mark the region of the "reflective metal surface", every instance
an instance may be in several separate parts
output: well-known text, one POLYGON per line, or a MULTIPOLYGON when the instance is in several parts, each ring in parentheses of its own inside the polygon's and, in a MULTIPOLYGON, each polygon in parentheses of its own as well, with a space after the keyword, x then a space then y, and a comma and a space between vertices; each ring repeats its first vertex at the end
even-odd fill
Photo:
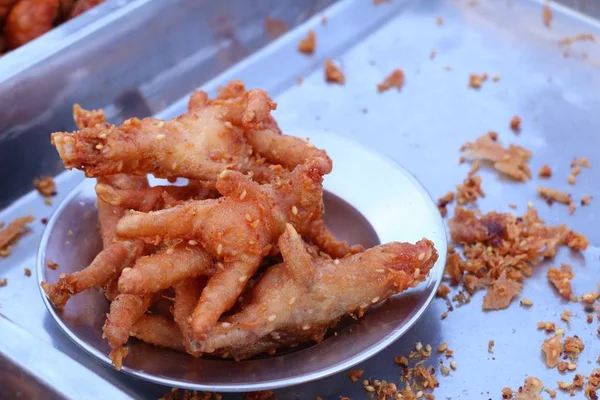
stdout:
MULTIPOLYGON (((550 30, 541 23, 542 1, 514 0, 478 0, 476 6, 469 0, 392 0, 374 8, 369 0, 350 0, 337 4, 259 52, 248 51, 249 57, 202 87, 211 91, 231 78, 244 79, 249 86, 267 89, 279 104, 276 117, 285 131, 301 127, 313 131, 327 131, 352 138, 407 167, 436 199, 465 178, 469 166, 457 164, 458 150, 463 143, 491 129, 498 131, 502 142, 520 144, 533 150, 532 171, 547 163, 554 169, 554 177, 542 183, 536 179, 526 184, 511 183, 486 170, 481 171, 486 198, 479 200, 481 209, 523 213, 527 201, 532 201, 549 224, 564 223, 588 236, 591 244, 582 257, 562 251, 553 264, 570 261, 576 273, 572 288, 579 294, 596 290, 600 253, 600 215, 596 200, 600 198, 600 164, 597 111, 600 107, 600 53, 598 42, 575 43, 569 50, 557 43, 560 39, 586 32, 600 36, 596 1, 560 0, 590 12, 588 16, 564 9, 551 1, 555 16, 550 30), (561 205, 547 206, 534 192, 538 183, 571 192, 577 200, 586 193, 595 197, 589 207, 579 207, 571 217, 561 205), (376 93, 375 85, 395 67, 406 72, 406 83, 401 92, 376 93), (348 81, 344 87, 324 84, 322 66, 325 57, 332 57, 344 70, 348 81), (313 58, 296 53, 297 43, 311 27, 317 30, 318 48, 313 58), (589 156, 593 168, 583 170, 573 187, 566 183, 572 157, 589 156), (500 82, 486 82, 478 92, 467 87, 469 72, 499 74, 500 82), (518 136, 509 131, 508 122, 515 113, 523 119, 523 128, 518 136), (327 26, 320 25, 320 15, 328 16, 327 26), (444 17, 444 26, 436 25, 437 16, 444 17), (305 77, 302 85, 295 84, 298 76, 305 77), (432 60, 428 57, 434 48, 438 55, 432 60), (508 207, 509 202, 519 205, 516 211, 508 207)), ((578 362, 577 373, 589 373, 595 366, 600 347, 596 332, 598 323, 587 324, 580 305, 561 301, 548 285, 543 264, 525 284, 523 294, 535 303, 530 310, 515 305, 501 312, 481 313, 482 293, 476 295, 469 305, 456 309, 444 320, 439 320, 447 305, 436 298, 415 326, 387 349, 356 367, 365 370, 363 377, 397 382, 401 371, 392 361, 395 356, 408 354, 417 341, 434 346, 446 340, 453 351, 457 367, 448 377, 438 376, 441 386, 434 391, 437 399, 499 399, 502 387, 518 388, 527 376, 537 376, 553 389, 557 380, 572 380, 573 373, 561 374, 545 367, 539 348, 546 335, 535 328, 537 320, 553 321, 584 340, 586 347, 578 362), (564 308, 576 313, 567 326, 558 316, 564 308), (494 354, 487 353, 488 340, 495 340, 494 354)), ((39 353, 52 346, 97 374, 98 381, 87 386, 107 384, 130 390, 133 398, 152 399, 164 395, 170 388, 118 373, 89 356, 64 335, 43 306, 35 277, 24 277, 23 268, 35 269, 35 253, 44 227, 38 219, 49 216, 59 202, 83 179, 81 173, 60 174, 54 206, 48 207, 37 193, 30 193, 0 212, 1 222, 32 212, 37 219, 30 232, 14 246, 10 258, 0 258, 0 278, 8 277, 8 286, 0 288, 0 312, 41 340, 44 345, 33 344, 39 353)), ((67 123, 72 101, 91 107, 101 105, 84 96, 55 96, 51 90, 38 96, 35 84, 22 96, 13 96, 1 87, 0 113, 7 101, 50 98, 45 107, 52 122, 38 125, 35 136, 19 135, 19 147, 12 147, 10 162, 0 154, 3 171, 23 194, 34 176, 31 168, 46 172, 45 162, 56 162, 56 154, 49 146, 42 152, 29 147, 46 144, 48 132, 67 123)), ((129 103, 143 109, 144 97, 159 99, 161 91, 198 83, 217 73, 218 66, 191 58, 155 82, 123 84, 126 88, 141 87, 143 95, 129 103), (213 66, 203 76, 203 66, 213 66)), ((275 391, 279 399, 314 400, 317 395, 327 400, 344 395, 356 400, 366 397, 361 384, 352 384, 344 371, 324 379, 275 391)), ((90 88, 108 97, 116 89, 108 83, 119 81, 114 76, 105 82, 104 71, 113 71, 106 62, 94 71, 94 79, 80 80, 76 86, 82 92, 90 88)), ((129 78, 164 56, 161 45, 132 62, 129 78)), ((174 47, 184 40, 179 25, 174 24, 158 38, 174 47)), ((0 196, 14 198, 2 174, 0 196)), ((252 16, 245 28, 264 26, 262 17, 252 16)), ((128 36, 155 42, 155 36, 127 31, 128 36)), ((162 116, 173 116, 186 108, 179 102, 162 116)), ((70 367, 57 360, 53 368, 68 372, 70 367)), ((131 42, 122 36, 111 48, 131 42)), ((349 178, 348 184, 358 186, 363 183, 349 178)), ((38 71, 46 82, 53 77, 38 71)), ((0 348, 5 335, 0 329, 0 348)), ((560 392, 557 398, 571 398, 560 392)), ((430 363, 439 363, 434 355, 430 363)))
MULTIPOLYGON (((356 323, 347 323, 320 344, 278 356, 238 362, 225 360, 199 359, 132 340, 129 354, 124 361, 123 372, 164 385, 200 390, 233 391, 261 390, 294 385, 321 378, 349 368, 380 351, 403 334, 417 321, 433 298, 442 277, 447 243, 444 225, 433 201, 415 178, 396 164, 369 151, 352 141, 320 132, 297 131, 289 133, 308 138, 317 146, 327 150, 334 163, 334 170, 324 180, 326 219, 333 232, 353 243, 359 243, 371 248, 380 242, 401 241, 415 242, 425 236, 434 242, 440 257, 426 281, 369 312, 356 323), (385 185, 389 178, 395 185, 385 185), (348 184, 353 179, 361 185, 348 184), (420 224, 411 224, 415 218, 420 224)), ((94 180, 88 179, 75 189, 57 209, 42 237, 37 263, 38 280, 56 281, 61 273, 73 273, 89 263, 100 249, 95 201, 94 180), (46 267, 48 259, 59 264, 55 271, 46 267)), ((92 290, 74 297, 63 310, 57 310, 44 298, 51 314, 69 337, 83 349, 110 365, 108 344, 102 338, 102 328, 109 305, 101 292, 92 290)))

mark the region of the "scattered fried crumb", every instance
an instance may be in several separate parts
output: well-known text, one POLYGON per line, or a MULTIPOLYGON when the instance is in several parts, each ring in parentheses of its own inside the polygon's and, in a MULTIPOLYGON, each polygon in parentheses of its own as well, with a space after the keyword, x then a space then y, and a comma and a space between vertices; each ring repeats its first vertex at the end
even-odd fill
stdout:
POLYGON ((545 388, 545 392, 549 394, 550 398, 555 398, 556 396, 556 392, 557 394, 556 390, 552 389, 545 388))
POLYGON ((510 121, 510 127, 513 131, 518 132, 520 131, 521 122, 521 118, 515 114, 510 121))
POLYGON ((584 195, 582 199, 581 200, 581 204, 582 206, 586 206, 589 205, 592 199, 592 197, 588 195, 584 195))
POLYGON ((272 40, 276 39, 284 34, 289 30, 289 26, 283 21, 275 18, 267 17, 264 20, 264 25, 266 34, 269 39, 272 40))
POLYGON ((488 353, 493 354, 493 346, 495 345, 495 341, 494 340, 490 340, 488 343, 488 353))
POLYGON ((443 67, 445 71, 451 71, 452 69, 452 67, 448 65, 447 65, 443 67))
POLYGON ((322 16, 321 21, 320 21, 322 25, 327 25, 328 21, 328 20, 327 16, 322 16))
POLYGON ((593 321, 593 315, 591 314, 587 314, 586 319, 587 323, 592 323, 593 321))
POLYGON ((550 188, 538 187, 537 191, 540 196, 545 199, 550 206, 555 201, 562 204, 571 204, 572 200, 570 194, 559 190, 550 188))
POLYGON ((543 178, 547 178, 551 177, 552 173, 552 171, 550 167, 546 164, 544 164, 540 169, 538 172, 538 176, 543 178))
POLYGON ((599 295, 598 293, 594 291, 594 292, 583 294, 581 297, 582 302, 586 303, 587 304, 592 304, 598 299, 599 295))
POLYGON ((548 279, 553 286, 557 289, 562 297, 566 299, 570 299, 572 292, 571 285, 571 281, 575 275, 574 274, 570 265, 562 263, 560 269, 552 267, 548 268, 547 275, 548 279))
POLYGON ((537 328, 539 329, 543 329, 548 333, 557 331, 556 330, 556 324, 550 321, 547 322, 543 321, 538 321, 537 324, 537 328))
POLYGON ((574 203, 572 201, 570 204, 569 202, 568 211, 569 215, 572 215, 574 212, 576 208, 574 203))
POLYGON ((477 175, 475 176, 469 176, 465 179, 463 183, 456 186, 457 192, 457 205, 476 204, 478 198, 485 197, 485 194, 481 188, 481 177, 477 175))
POLYGON ((302 76, 298 76, 297 79, 297 83, 298 85, 302 85, 303 81, 303 77, 302 76))
POLYGON ((570 318, 572 315, 572 313, 568 310, 563 310, 560 315, 561 320, 568 323, 570 322, 570 318))
POLYGON ((50 260, 47 260, 46 264, 48 268, 53 269, 51 270, 56 270, 58 268, 59 264, 50 260))
POLYGON ((485 82, 486 81, 488 77, 487 73, 484 73, 480 75, 473 73, 472 72, 469 76, 469 87, 476 89, 480 89, 484 81, 485 82))
POLYGON ((263 390, 265 391, 251 392, 245 393, 244 399, 247 400, 277 400, 276 396, 272 390, 263 390))
POLYGON ((506 279, 505 274, 503 274, 491 284, 483 300, 483 310, 499 310, 508 307, 513 298, 517 296, 521 290, 523 284, 512 280, 506 279))
POLYGON ((400 90, 404 84, 405 78, 404 72, 400 69, 395 69, 392 73, 385 78, 383 82, 377 85, 377 89, 380 93, 388 90, 394 87, 400 90))
POLYGON ((576 358, 583 350, 585 346, 582 340, 577 336, 570 337, 566 337, 564 341, 564 352, 569 354, 576 358))
POLYGON ((316 34, 314 30, 309 30, 306 38, 303 39, 299 42, 298 47, 298 51, 305 54, 309 55, 313 54, 316 48, 316 34))
POLYGON ((34 218, 31 216, 17 218, 6 226, 4 229, 0 230, 0 255, 7 257, 10 253, 8 246, 18 239, 25 231, 27 224, 33 222, 34 218))
POLYGON ((32 269, 26 268, 25 267, 24 272, 25 276, 30 277, 32 273, 31 270, 32 269))
POLYGON ((468 142, 463 145, 461 149, 469 159, 485 161, 490 162, 497 171, 513 179, 521 181, 526 181, 531 178, 531 172, 528 163, 531 157, 531 152, 523 147, 511 144, 508 148, 503 148, 500 142, 488 133, 479 137, 473 142, 468 142))
POLYGON ((573 185, 576 183, 576 176, 572 174, 569 175, 567 180, 568 184, 573 185))
MULTIPOLYGON (((471 293, 480 288, 491 287, 498 278, 504 276, 496 290, 500 290, 501 305, 508 306, 513 296, 517 294, 521 282, 532 273, 532 266, 539 264, 544 259, 555 257, 559 246, 565 245, 579 251, 587 248, 588 243, 585 237, 570 230, 565 225, 555 226, 548 226, 539 218, 532 205, 522 217, 517 217, 512 214, 492 212, 484 214, 474 210, 467 210, 460 207, 455 208, 455 214, 448 222, 452 243, 462 244, 465 260, 450 246, 446 262, 445 275, 449 277, 452 285, 460 283, 471 293), (517 285, 510 284, 504 281, 514 281, 517 285)), ((486 297, 489 303, 496 299, 496 293, 493 289, 486 297)), ((460 301, 457 295, 452 301, 460 301)))
POLYGON ((590 168, 590 166, 588 158, 584 156, 580 159, 579 160, 579 166, 587 168, 590 168))
POLYGON ((495 82, 499 82, 500 80, 500 76, 498 74, 494 74, 492 77, 492 81, 495 82))
POLYGON ((455 195, 452 191, 449 191, 437 201, 437 206, 443 218, 447 215, 447 205, 451 203, 454 199, 455 195))
POLYGON ((357 382, 362 376, 364 372, 364 370, 350 370, 348 373, 348 375, 350 379, 353 383, 357 382))
POLYGON ((434 49, 433 49, 430 54, 430 57, 428 57, 432 60, 435 59, 435 58, 437 54, 436 50, 434 49))
POLYGON ((0 287, 4 287, 7 286, 8 282, 7 278, 3 278, 1 279, 0 280, 0 287))
POLYGON ((47 197, 51 196, 56 195, 56 185, 54 179, 50 176, 44 176, 33 180, 33 184, 40 194, 47 197))
POLYGON ((546 4, 543 9, 542 14, 542 19, 545 26, 549 28, 551 26, 552 16, 552 11, 550 7, 546 4))
POLYGON ((566 372, 564 371, 568 370, 568 363, 564 361, 559 361, 557 365, 557 370, 560 372, 566 372))
POLYGON ((560 342, 560 336, 556 335, 550 338, 545 339, 541 347, 541 348, 545 355, 546 359, 546 363, 549 368, 553 368, 557 366, 562 349, 562 345, 560 342))
POLYGON ((534 304, 533 303, 530 299, 526 298, 522 298, 520 301, 520 305, 526 307, 530 307, 534 304))
POLYGON ((48 205, 49 206, 53 205, 52 204, 52 199, 49 197, 45 197, 44 200, 44 204, 48 205))
POLYGON ((577 35, 572 37, 568 37, 564 38, 559 41, 559 44, 564 45, 570 45, 574 43, 574 42, 583 41, 595 41, 595 36, 592 34, 579 34, 577 35))
POLYGON ((445 297, 450 293, 450 289, 446 285, 442 283, 438 288, 436 295, 439 297, 445 297))
POLYGON ((440 16, 436 17, 436 24, 439 25, 443 25, 444 23, 444 18, 440 16))
POLYGON ((331 59, 327 59, 325 62, 325 78, 327 82, 333 83, 344 84, 345 82, 345 77, 341 69, 335 65, 331 59))

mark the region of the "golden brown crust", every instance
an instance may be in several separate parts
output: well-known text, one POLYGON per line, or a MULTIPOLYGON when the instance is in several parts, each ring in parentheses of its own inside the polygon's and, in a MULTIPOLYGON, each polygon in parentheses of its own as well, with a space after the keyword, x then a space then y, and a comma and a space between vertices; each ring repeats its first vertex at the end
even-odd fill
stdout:
POLYGON ((52 29, 59 12, 59 0, 19 0, 11 9, 4 23, 4 33, 8 50, 12 50, 29 42, 52 29))

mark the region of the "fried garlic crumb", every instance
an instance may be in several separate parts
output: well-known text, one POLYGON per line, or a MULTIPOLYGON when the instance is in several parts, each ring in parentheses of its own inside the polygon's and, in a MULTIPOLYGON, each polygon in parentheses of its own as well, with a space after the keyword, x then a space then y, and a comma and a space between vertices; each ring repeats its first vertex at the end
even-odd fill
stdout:
POLYGON ((582 199, 581 200, 581 204, 582 206, 586 206, 589 205, 592 199, 592 197, 588 195, 584 195, 582 199))
POLYGON ((497 140, 497 136, 490 133, 477 137, 474 142, 468 142, 463 145, 461 149, 469 159, 490 162, 497 171, 513 179, 525 182, 531 178, 531 171, 528 165, 532 152, 518 145, 509 145, 508 148, 503 148, 501 143, 497 140))
POLYGON ((440 25, 444 25, 444 18, 440 16, 436 17, 436 24, 442 26, 440 25))
POLYGON ((44 176, 34 180, 33 184, 36 189, 42 195, 48 197, 56 195, 56 185, 54 179, 50 176, 44 176))
POLYGON ((522 298, 520 301, 520 305, 524 307, 530 307, 534 304, 533 303, 530 299, 526 298, 522 298))
POLYGON ((451 203, 454 199, 455 195, 452 191, 449 191, 437 201, 437 206, 443 218, 447 215, 447 205, 451 203))
POLYGON ((521 123, 521 117, 514 115, 510 121, 510 127, 513 131, 518 132, 520 131, 521 123))
POLYGON ((490 340, 488 343, 488 353, 493 354, 493 348, 495 344, 495 341, 494 340, 490 340))
POLYGON ((558 291, 561 296, 566 299, 570 299, 572 292, 571 285, 571 281, 575 276, 570 265, 562 263, 560 269, 552 267, 547 270, 547 277, 549 281, 558 291))
POLYGON ((53 269, 51 270, 56 270, 58 268, 59 264, 50 260, 47 260, 46 264, 48 268, 53 269))
POLYGON ((458 184, 456 187, 457 191, 457 205, 476 204, 478 198, 486 197, 481 187, 481 178, 478 174, 474 176, 469 176, 464 180, 462 184, 458 184))
POLYGON ((571 194, 555 189, 539 187, 537 189, 538 194, 550 205, 556 202, 568 205, 572 203, 571 194))
POLYGON ((298 47, 298 51, 305 54, 309 55, 313 54, 316 48, 316 34, 314 30, 309 30, 306 38, 303 39, 299 42, 298 47))
POLYGON ((7 278, 4 278, 0 279, 0 287, 4 287, 7 286, 8 282, 8 279, 7 278))
POLYGON ((445 297, 450 293, 450 289, 446 285, 442 283, 438 288, 437 293, 436 291, 436 296, 441 297, 445 297))
POLYGON ((350 370, 348 373, 348 375, 350 379, 353 383, 357 382, 362 376, 364 372, 364 370, 350 370))
POLYGON ((32 273, 31 270, 32 269, 26 268, 25 267, 24 272, 25 276, 30 277, 32 273))
POLYGON ((394 69, 383 81, 383 82, 377 85, 377 89, 380 93, 388 90, 395 87, 400 90, 404 84, 405 78, 404 72, 400 69, 394 69))
POLYGON ((569 310, 563 310, 560 315, 561 320, 568 323, 570 322, 570 318, 572 314, 569 310))
POLYGON ((331 59, 327 59, 325 62, 325 70, 324 68, 326 82, 335 83, 342 85, 345 83, 345 77, 342 71, 339 67, 335 65, 331 59))
POLYGON ((469 76, 469 87, 473 88, 474 89, 480 89, 484 81, 485 82, 486 81, 488 77, 487 73, 482 73, 484 74, 479 75, 475 73, 471 73, 469 76))
POLYGON ((550 167, 546 164, 544 164, 540 169, 538 172, 538 176, 542 178, 547 178, 551 177, 552 173, 552 171, 550 167))

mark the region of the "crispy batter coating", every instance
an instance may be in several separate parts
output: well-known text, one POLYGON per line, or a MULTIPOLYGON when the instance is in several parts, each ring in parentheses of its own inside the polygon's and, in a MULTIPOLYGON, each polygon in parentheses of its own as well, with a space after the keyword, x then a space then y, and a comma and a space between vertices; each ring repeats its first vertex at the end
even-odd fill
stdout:
POLYGON ((22 234, 26 228, 27 224, 34 222, 34 216, 18 217, 3 229, 0 230, 0 250, 4 250, 22 234))
POLYGON ((137 321, 147 310, 151 304, 152 296, 149 295, 141 296, 129 294, 119 294, 110 305, 110 309, 103 327, 103 338, 107 339, 111 350, 109 357, 110 357, 117 370, 120 370, 124 356, 123 351, 123 347, 127 341, 134 325, 137 321))
POLYGON ((437 259, 437 253, 432 243, 424 238, 415 244, 401 243, 388 243, 340 260, 319 260, 311 257, 297 232, 288 224, 284 233, 278 241, 285 263, 269 268, 248 295, 250 300, 239 312, 225 319, 225 323, 216 326, 201 345, 206 352, 230 355, 236 359, 244 359, 263 352, 304 342, 308 340, 321 341, 328 328, 335 325, 342 316, 351 313, 361 315, 367 308, 409 288, 424 280, 437 259))
POLYGON ((467 158, 490 162, 496 170, 510 178, 521 181, 528 181, 531 177, 531 171, 528 165, 531 156, 531 152, 523 147, 511 144, 508 148, 503 148, 501 143, 491 135, 486 134, 474 140, 476 142, 467 142, 461 149, 467 158))
POLYGON ((106 117, 104 112, 102 109, 92 110, 83 109, 79 104, 73 104, 73 117, 75 122, 78 129, 82 129, 90 127, 94 127, 98 125, 104 125, 106 122, 106 117))
POLYGON ((203 275, 211 276, 215 273, 212 258, 200 246, 180 245, 161 250, 151 255, 138 258, 133 267, 123 269, 118 282, 120 293, 139 294, 137 295, 150 294, 168 288, 187 278, 203 275))
POLYGON ((182 352, 186 351, 183 345, 183 338, 178 326, 173 321, 166 317, 161 315, 148 314, 144 314, 137 319, 131 330, 131 336, 132 336, 144 342, 158 346, 163 347, 182 352))
POLYGON ((10 10, 4 24, 4 33, 6 40, 7 49, 12 50, 31 41, 52 29, 59 12, 59 0, 19 0, 10 10))
POLYGON ((507 308, 512 300, 514 298, 519 294, 522 288, 522 284, 512 280, 506 279, 505 273, 493 282, 488 289, 483 301, 483 310, 497 310, 507 308))
POLYGON ((562 352, 563 345, 560 341, 561 336, 557 335, 550 338, 545 339, 541 347, 541 348, 545 355, 546 363, 549 368, 554 368, 558 363, 560 355, 562 352))
POLYGON ((334 258, 342 258, 349 254, 356 254, 364 251, 364 247, 360 245, 349 245, 347 242, 337 239, 325 224, 324 220, 321 219, 313 221, 308 231, 305 236, 321 250, 327 254, 334 258))
POLYGON ((288 221, 294 224, 301 233, 308 232, 312 222, 322 218, 322 171, 318 162, 314 166, 310 163, 297 166, 287 179, 278 180, 271 184, 262 186, 236 171, 225 171, 218 177, 217 188, 224 197, 214 200, 192 201, 172 208, 146 214, 135 212, 126 215, 118 224, 117 231, 120 236, 127 238, 144 238, 152 240, 157 236, 165 238, 179 238, 198 241, 208 253, 224 264, 224 268, 216 273, 209 281, 194 312, 193 327, 199 340, 214 326, 221 314, 231 308, 251 277, 256 271, 263 257, 269 253, 288 221))
POLYGON ((252 156, 253 149, 244 140, 242 127, 247 128, 259 127, 270 118, 270 112, 276 106, 263 90, 251 90, 234 99, 216 99, 208 106, 199 108, 168 121, 163 121, 152 118, 139 119, 131 118, 119 127, 102 124, 82 129, 74 133, 59 132, 52 134, 52 141, 67 168, 78 168, 84 170, 87 176, 98 176, 122 173, 141 175, 151 173, 158 177, 171 178, 180 177, 215 182, 219 173, 227 168, 245 172, 251 172, 267 181, 274 173, 252 156))

